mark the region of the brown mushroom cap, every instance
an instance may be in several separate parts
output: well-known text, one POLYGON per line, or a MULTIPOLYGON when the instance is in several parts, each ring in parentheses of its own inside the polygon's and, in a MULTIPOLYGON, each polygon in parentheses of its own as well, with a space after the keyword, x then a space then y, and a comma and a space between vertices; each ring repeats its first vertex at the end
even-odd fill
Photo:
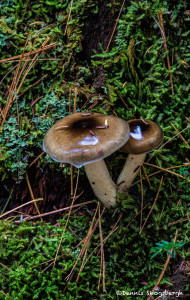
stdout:
POLYGON ((152 151, 158 147, 162 141, 163 138, 163 134, 162 130, 157 124, 152 121, 148 119, 144 120, 140 119, 129 120, 128 122, 130 129, 130 137, 126 144, 120 149, 123 152, 130 154, 140 154, 152 151))
POLYGON ((109 116, 98 113, 74 113, 76 114, 69 115, 55 123, 52 128, 49 129, 44 138, 43 147, 45 152, 49 154, 51 158, 59 162, 69 163, 77 167, 80 167, 84 165, 101 159, 111 154, 123 146, 129 138, 129 126, 126 121, 123 120, 114 116, 109 116))

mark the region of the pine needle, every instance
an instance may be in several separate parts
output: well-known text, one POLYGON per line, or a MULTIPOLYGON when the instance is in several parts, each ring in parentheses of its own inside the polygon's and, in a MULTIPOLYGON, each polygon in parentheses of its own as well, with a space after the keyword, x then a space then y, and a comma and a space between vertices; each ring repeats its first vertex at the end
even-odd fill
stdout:
POLYGON ((99 208, 99 228, 100 236, 101 252, 101 256, 100 271, 98 286, 98 292, 100 287, 101 275, 103 269, 103 292, 105 292, 105 264, 104 249, 103 237, 101 225, 100 209, 100 205, 99 208))
POLYGON ((75 190, 72 202, 70 208, 66 222, 63 232, 61 237, 60 242, 58 246, 56 254, 54 259, 53 266, 54 267, 55 267, 55 263, 56 263, 58 255, 61 245, 63 238, 64 235, 68 224, 71 213, 73 206, 74 203, 76 198, 76 194, 78 186, 79 174, 79 167, 78 169, 77 178, 75 190))
MULTIPOLYGON (((26 179, 29 190, 32 200, 36 199, 35 198, 31 187, 28 175, 28 173, 26 173, 26 179)), ((34 202, 35 207, 37 211, 38 215, 40 215, 40 212, 36 202, 34 202)))
POLYGON ((166 172, 171 173, 171 174, 181 178, 188 181, 189 183, 190 181, 190 180, 179 174, 169 170, 169 168, 167 169, 160 167, 159 166, 148 163, 143 163, 146 165, 154 167, 162 170, 166 172))
POLYGON ((39 198, 32 200, 17 207, 1 215, 0 214, 0 219, 9 214, 23 207, 32 203, 34 203, 38 201, 42 201, 44 199, 42 198, 39 198))
MULTIPOLYGON (((99 202, 98 204, 92 220, 87 234, 84 240, 84 246, 81 250, 73 267, 70 272, 66 277, 65 279, 66 281, 70 281, 74 273, 74 271, 79 259, 82 258, 85 253, 86 249, 86 247, 87 247, 93 233, 96 228, 96 226, 94 226, 94 230, 92 232, 93 223, 94 225, 94 220, 98 210, 99 202)), ((81 267, 79 273, 81 272, 82 268, 81 267)), ((77 279, 78 277, 79 279, 79 274, 78 275, 77 279)), ((81 244, 80 242, 79 244, 81 244)))
MULTIPOLYGON (((164 26, 163 15, 164 9, 162 10, 157 13, 158 17, 159 24, 159 28, 161 28, 161 32, 164 48, 165 52, 167 52, 168 51, 165 32, 164 26)), ((170 82, 171 86, 172 95, 174 95, 173 79, 171 71, 171 68, 170 61, 168 53, 167 54, 167 62, 169 73, 170 82)))
POLYGON ((186 145, 190 148, 190 145, 188 143, 178 130, 172 122, 169 122, 178 134, 186 145))
POLYGON ((142 174, 142 170, 140 167, 140 178, 141 192, 141 207, 140 222, 140 230, 141 232, 142 224, 142 215, 143 209, 142 211, 143 205, 143 199, 144 201, 143 196, 143 189, 142 174))
POLYGON ((141 234, 144 227, 150 215, 151 214, 154 207, 157 201, 159 195, 163 180, 163 175, 160 181, 160 184, 158 189, 156 197, 152 206, 144 223, 139 233, 140 234, 141 234))

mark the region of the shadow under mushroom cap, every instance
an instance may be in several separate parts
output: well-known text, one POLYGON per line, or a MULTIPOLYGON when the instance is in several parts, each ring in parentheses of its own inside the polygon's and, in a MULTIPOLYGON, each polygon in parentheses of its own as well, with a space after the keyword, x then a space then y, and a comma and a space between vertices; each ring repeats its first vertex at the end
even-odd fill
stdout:
POLYGON ((123 120, 114 116, 109 116, 97 113, 75 113, 60 120, 49 129, 44 138, 43 147, 46 152, 55 160, 59 162, 63 162, 72 164, 77 167, 80 167, 84 165, 101 159, 111 154, 124 145, 129 137, 129 126, 126 121, 123 120))

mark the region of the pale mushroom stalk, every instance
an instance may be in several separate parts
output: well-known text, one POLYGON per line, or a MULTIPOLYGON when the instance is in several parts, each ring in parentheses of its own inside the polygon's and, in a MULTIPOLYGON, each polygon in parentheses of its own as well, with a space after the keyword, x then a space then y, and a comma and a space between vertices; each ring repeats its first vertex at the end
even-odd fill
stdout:
POLYGON ((129 154, 127 158, 124 166, 119 176, 117 181, 118 189, 123 192, 124 191, 131 186, 132 183, 138 174, 141 166, 143 165, 146 155, 146 153, 142 153, 144 154, 139 154, 133 155, 135 154, 129 154))
POLYGON ((118 188, 121 192, 125 192, 126 189, 130 187, 133 181, 136 177, 140 169, 144 162, 147 153, 157 148, 161 142, 163 138, 163 133, 161 128, 157 124, 150 120, 136 119, 128 121, 130 129, 130 138, 126 143, 120 150, 128 155, 125 164, 117 181, 118 188))
POLYGON ((86 174, 96 197, 100 200, 105 207, 108 208, 115 205, 116 203, 116 195, 117 189, 116 185, 111 178, 104 160, 99 160, 99 161, 87 164, 84 166, 86 174))

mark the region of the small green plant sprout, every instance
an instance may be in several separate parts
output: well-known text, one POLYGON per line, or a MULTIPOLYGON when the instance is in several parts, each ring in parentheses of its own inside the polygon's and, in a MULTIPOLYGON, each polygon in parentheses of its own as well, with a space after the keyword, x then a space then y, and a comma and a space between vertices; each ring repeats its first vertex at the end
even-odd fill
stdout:
POLYGON ((182 175, 186 177, 189 177, 190 174, 187 168, 188 167, 181 167, 179 170, 180 175, 182 175))
POLYGON ((163 252, 166 251, 168 255, 172 258, 173 257, 174 259, 176 255, 176 251, 181 254, 183 254, 179 251, 179 247, 180 248, 188 242, 183 243, 181 242, 177 243, 164 241, 162 239, 161 243, 156 243, 157 246, 156 247, 152 247, 150 251, 153 252, 155 252, 151 257, 152 260, 156 255, 160 254, 163 255, 163 252), (172 249, 173 251, 173 252, 171 251, 172 249))

